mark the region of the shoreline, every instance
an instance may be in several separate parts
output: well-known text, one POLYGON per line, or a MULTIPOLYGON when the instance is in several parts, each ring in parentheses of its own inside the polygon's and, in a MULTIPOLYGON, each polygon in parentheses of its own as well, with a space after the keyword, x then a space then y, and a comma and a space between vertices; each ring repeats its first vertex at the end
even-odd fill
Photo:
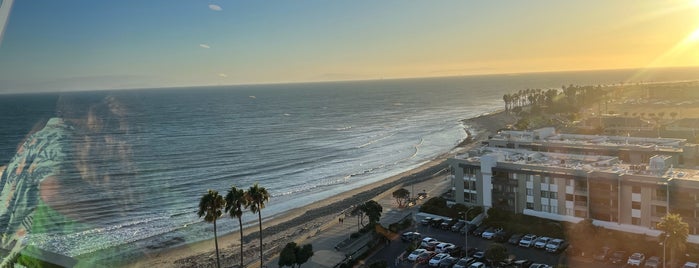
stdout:
MULTIPOLYGON (((302 207, 297 208, 275 215, 262 223, 263 243, 266 258, 269 259, 279 251, 286 243, 294 241, 298 243, 317 234, 323 230, 324 225, 335 222, 340 215, 344 215, 344 211, 354 205, 389 194, 393 187, 404 186, 432 179, 442 172, 446 165, 446 160, 453 156, 455 152, 462 152, 476 145, 490 134, 502 128, 508 124, 514 122, 513 116, 506 114, 502 109, 489 113, 485 113, 473 118, 461 120, 465 126, 468 137, 456 145, 449 151, 440 155, 418 167, 361 187, 353 189, 302 207)), ((126 262, 126 266, 135 267, 213 267, 215 263, 215 253, 213 245, 213 238, 147 253, 137 260, 126 262)), ((239 264, 240 240, 238 230, 227 234, 219 235, 218 239, 222 266, 229 266, 239 264)), ((259 253, 257 240, 259 231, 257 224, 243 228, 244 252, 245 263, 255 267, 255 261, 259 253)), ((225 216, 229 220, 236 220, 225 216)))

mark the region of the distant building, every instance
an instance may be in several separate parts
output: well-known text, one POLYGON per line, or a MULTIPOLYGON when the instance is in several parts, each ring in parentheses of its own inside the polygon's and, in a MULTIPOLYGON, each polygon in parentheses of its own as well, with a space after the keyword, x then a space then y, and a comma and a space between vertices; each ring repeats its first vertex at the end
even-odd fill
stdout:
POLYGON ((699 185, 699 170, 677 168, 677 163, 683 152, 684 141, 672 139, 651 139, 627 137, 621 141, 616 137, 563 134, 556 134, 552 127, 533 131, 504 131, 489 140, 484 147, 472 150, 466 154, 450 159, 452 167, 454 198, 457 203, 490 207, 556 220, 575 222, 588 218, 592 219, 594 224, 612 229, 656 236, 661 233, 653 228, 668 211, 680 214, 689 225, 690 242, 699 243, 699 185))
POLYGON ((590 131, 600 129, 604 134, 615 135, 622 135, 627 133, 646 132, 655 130, 656 125, 649 121, 636 117, 626 117, 615 115, 601 115, 603 116, 589 118, 582 121, 577 127, 581 129, 590 131))

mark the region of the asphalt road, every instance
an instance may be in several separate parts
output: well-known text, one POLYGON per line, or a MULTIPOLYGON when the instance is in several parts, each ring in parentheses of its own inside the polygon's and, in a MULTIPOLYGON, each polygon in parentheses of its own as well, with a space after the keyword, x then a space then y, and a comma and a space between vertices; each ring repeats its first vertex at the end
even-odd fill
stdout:
MULTIPOLYGON (((557 264, 565 264, 569 267, 590 267, 601 268, 624 267, 619 265, 614 265, 607 263, 592 263, 584 260, 568 258, 565 253, 553 254, 541 249, 519 247, 506 243, 502 244, 508 249, 508 253, 515 256, 515 259, 527 259, 537 263, 542 263, 554 266, 557 264)), ((410 263, 406 261, 395 266, 397 257, 404 252, 409 244, 398 239, 393 241, 368 259, 366 263, 370 264, 377 261, 384 260, 389 264, 389 267, 427 267, 427 264, 418 264, 410 263)), ((459 233, 418 225, 416 230, 421 233, 423 237, 429 236, 440 241, 452 243, 459 246, 464 246, 465 242, 465 237, 459 233)), ((489 244, 494 243, 493 241, 469 235, 468 240, 468 248, 474 247, 480 250, 485 250, 489 244)))

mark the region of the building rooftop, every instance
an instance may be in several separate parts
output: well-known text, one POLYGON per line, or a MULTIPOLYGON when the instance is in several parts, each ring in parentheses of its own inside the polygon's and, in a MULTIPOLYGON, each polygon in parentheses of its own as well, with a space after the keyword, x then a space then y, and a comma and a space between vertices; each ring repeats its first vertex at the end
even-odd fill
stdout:
POLYGON ((562 134, 556 133, 554 128, 549 127, 530 131, 503 131, 493 136, 491 140, 500 141, 509 141, 525 143, 538 143, 548 146, 591 147, 599 147, 625 149, 646 150, 676 152, 681 152, 686 142, 686 139, 660 138, 650 138, 617 136, 587 135, 575 134, 562 134))
POLYGON ((468 162, 475 163, 480 162, 482 157, 487 156, 494 156, 499 164, 512 164, 521 166, 529 169, 568 170, 573 171, 610 173, 619 175, 623 174, 660 178, 664 180, 669 178, 681 180, 690 180, 699 181, 699 170, 689 169, 678 169, 666 164, 670 156, 660 155, 653 156, 648 164, 635 165, 622 163, 618 157, 601 155, 587 155, 545 152, 538 152, 521 149, 516 149, 489 147, 482 147, 470 151, 466 154, 457 156, 456 159, 462 159, 468 162))

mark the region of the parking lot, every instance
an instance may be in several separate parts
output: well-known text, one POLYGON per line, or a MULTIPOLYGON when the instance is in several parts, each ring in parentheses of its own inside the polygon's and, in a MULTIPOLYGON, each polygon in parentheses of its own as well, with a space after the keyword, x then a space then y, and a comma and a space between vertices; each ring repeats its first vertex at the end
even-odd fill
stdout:
MULTIPOLYGON (((568 267, 596 267, 600 268, 615 267, 626 267, 626 260, 617 265, 606 262, 595 262, 591 259, 579 258, 569 258, 567 253, 551 253, 547 252, 543 249, 521 247, 505 242, 501 244, 508 250, 508 254, 515 259, 526 259, 536 263, 541 263, 553 266, 560 264, 564 264, 568 267)), ((409 245, 409 243, 398 239, 393 241, 388 245, 372 256, 366 263, 371 263, 382 260, 386 261, 390 267, 427 267, 427 264, 418 264, 410 262, 406 260, 402 262, 396 261, 409 245)), ((416 231, 421 233, 422 237, 429 237, 434 238, 442 242, 448 242, 460 247, 464 246, 466 242, 465 235, 459 233, 428 226, 424 226, 418 223, 415 227, 405 231, 416 231)), ((488 245, 496 242, 468 234, 468 248, 476 248, 484 252, 488 245)), ((409 253, 405 253, 404 257, 407 257, 409 253)))

